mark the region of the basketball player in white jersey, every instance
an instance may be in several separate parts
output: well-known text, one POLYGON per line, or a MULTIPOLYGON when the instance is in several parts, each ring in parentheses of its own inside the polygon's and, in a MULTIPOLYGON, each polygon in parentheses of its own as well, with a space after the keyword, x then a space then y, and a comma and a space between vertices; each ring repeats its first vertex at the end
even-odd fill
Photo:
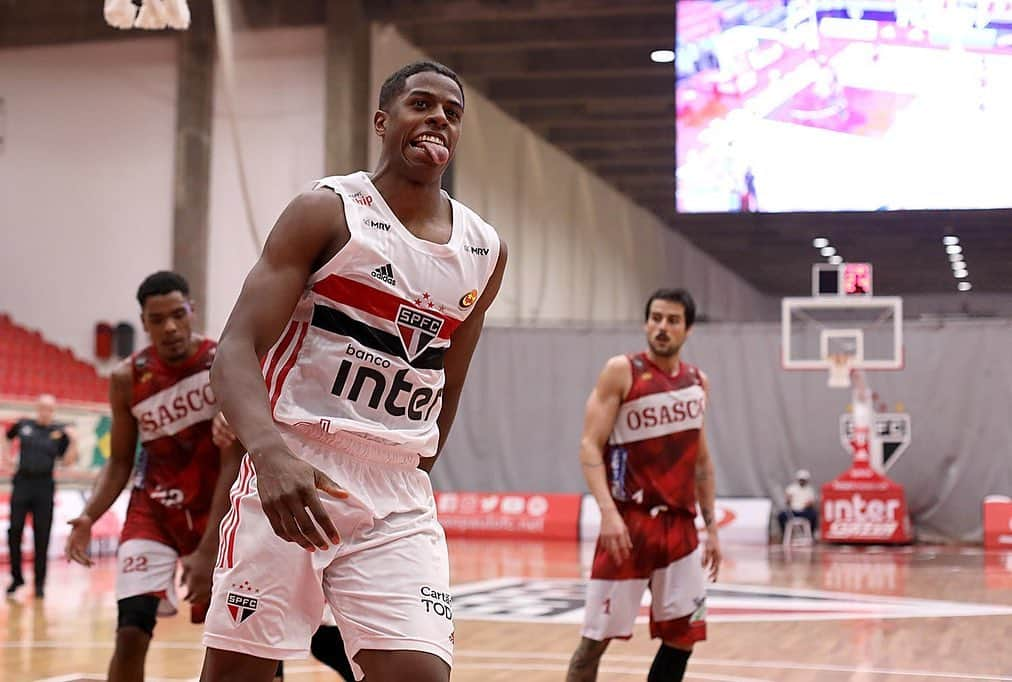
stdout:
POLYGON ((248 450, 232 493, 232 506, 221 525, 222 541, 204 638, 207 649, 201 680, 270 680, 279 660, 306 657, 326 603, 332 607, 357 678, 377 682, 448 680, 452 661, 453 629, 446 539, 438 522, 428 473, 448 434, 486 311, 500 288, 507 252, 493 228, 440 189, 441 177, 453 155, 461 129, 465 98, 457 76, 443 65, 421 61, 399 70, 384 82, 373 122, 383 148, 375 171, 319 180, 316 190, 297 196, 281 215, 246 281, 222 337, 211 380, 229 423, 248 450))

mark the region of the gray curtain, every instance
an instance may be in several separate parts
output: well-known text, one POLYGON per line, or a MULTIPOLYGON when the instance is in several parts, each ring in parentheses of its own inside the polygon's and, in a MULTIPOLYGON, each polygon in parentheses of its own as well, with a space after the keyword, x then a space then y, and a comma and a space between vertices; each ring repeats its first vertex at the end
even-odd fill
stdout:
MULTIPOLYGON (((912 444, 888 474, 905 487, 909 509, 921 539, 980 540, 982 498, 988 494, 1012 494, 1012 320, 974 322, 908 323, 904 329, 906 366, 902 371, 869 373, 869 383, 891 410, 901 402, 912 419, 912 444)), ((607 356, 644 348, 643 333, 633 325, 622 329, 529 328, 486 328, 476 352, 453 431, 433 475, 436 487, 447 490, 582 492, 586 489, 576 457, 585 401, 607 356)), ((682 353, 685 360, 704 369, 712 384, 706 431, 716 464, 719 496, 769 496, 779 506, 784 488, 798 467, 810 469, 816 486, 833 479, 848 467, 850 457, 839 444, 838 419, 850 402, 850 390, 828 389, 824 372, 786 372, 779 365, 780 326, 762 323, 696 325, 682 353)))

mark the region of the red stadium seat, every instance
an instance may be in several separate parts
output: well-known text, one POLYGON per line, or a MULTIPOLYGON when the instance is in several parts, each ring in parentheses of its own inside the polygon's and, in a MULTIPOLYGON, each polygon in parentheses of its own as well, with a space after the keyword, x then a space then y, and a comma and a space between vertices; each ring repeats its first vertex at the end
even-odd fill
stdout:
POLYGON ((18 325, 5 313, 0 313, 0 395, 23 398, 28 397, 33 398, 42 393, 50 393, 59 399, 95 402, 107 401, 108 380, 100 376, 93 366, 76 358, 70 349, 50 343, 37 331, 24 328, 18 325))

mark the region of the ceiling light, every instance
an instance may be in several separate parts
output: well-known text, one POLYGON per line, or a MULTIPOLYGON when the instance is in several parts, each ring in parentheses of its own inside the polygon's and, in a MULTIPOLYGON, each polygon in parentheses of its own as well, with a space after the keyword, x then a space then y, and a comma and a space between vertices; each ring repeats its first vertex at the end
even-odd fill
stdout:
POLYGON ((814 248, 821 249, 829 245, 829 240, 823 237, 818 237, 813 240, 812 244, 814 248))
POLYGON ((944 245, 949 246, 959 244, 959 239, 957 236, 950 235, 944 236, 942 241, 944 245))
POLYGON ((960 260, 961 261, 955 261, 950 263, 951 268, 954 270, 966 269, 967 265, 965 262, 960 260))
POLYGON ((953 273, 956 278, 964 278, 968 276, 968 271, 966 270, 960 270, 953 273))
POLYGON ((958 245, 947 245, 945 251, 949 254, 955 254, 962 253, 962 247, 958 245))
POLYGON ((660 63, 670 63, 674 61, 675 53, 671 50, 655 50, 651 52, 650 58, 653 62, 660 63))
POLYGON ((948 256, 951 263, 962 261, 964 260, 964 255, 957 253, 955 254, 951 254, 948 256))
POLYGON ((842 257, 838 255, 835 255, 828 258, 828 263, 834 265, 838 265, 843 263, 842 257))
POLYGON ((972 283, 964 281, 958 283, 957 287, 959 291, 968 291, 972 289, 972 283))
POLYGON ((825 257, 829 257, 836 254, 836 249, 831 246, 825 246, 820 249, 820 254, 825 257))

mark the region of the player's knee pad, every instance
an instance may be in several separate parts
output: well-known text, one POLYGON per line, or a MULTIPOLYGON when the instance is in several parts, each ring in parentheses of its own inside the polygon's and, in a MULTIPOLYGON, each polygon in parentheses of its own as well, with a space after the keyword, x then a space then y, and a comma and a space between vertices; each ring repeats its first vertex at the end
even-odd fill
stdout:
POLYGON ((118 601, 118 617, 117 630, 127 627, 135 627, 151 636, 155 626, 158 607, 161 598, 153 595, 139 595, 125 598, 118 601))
POLYGON ((662 643, 655 657, 647 678, 649 682, 678 682, 682 680, 691 651, 674 648, 662 643))

